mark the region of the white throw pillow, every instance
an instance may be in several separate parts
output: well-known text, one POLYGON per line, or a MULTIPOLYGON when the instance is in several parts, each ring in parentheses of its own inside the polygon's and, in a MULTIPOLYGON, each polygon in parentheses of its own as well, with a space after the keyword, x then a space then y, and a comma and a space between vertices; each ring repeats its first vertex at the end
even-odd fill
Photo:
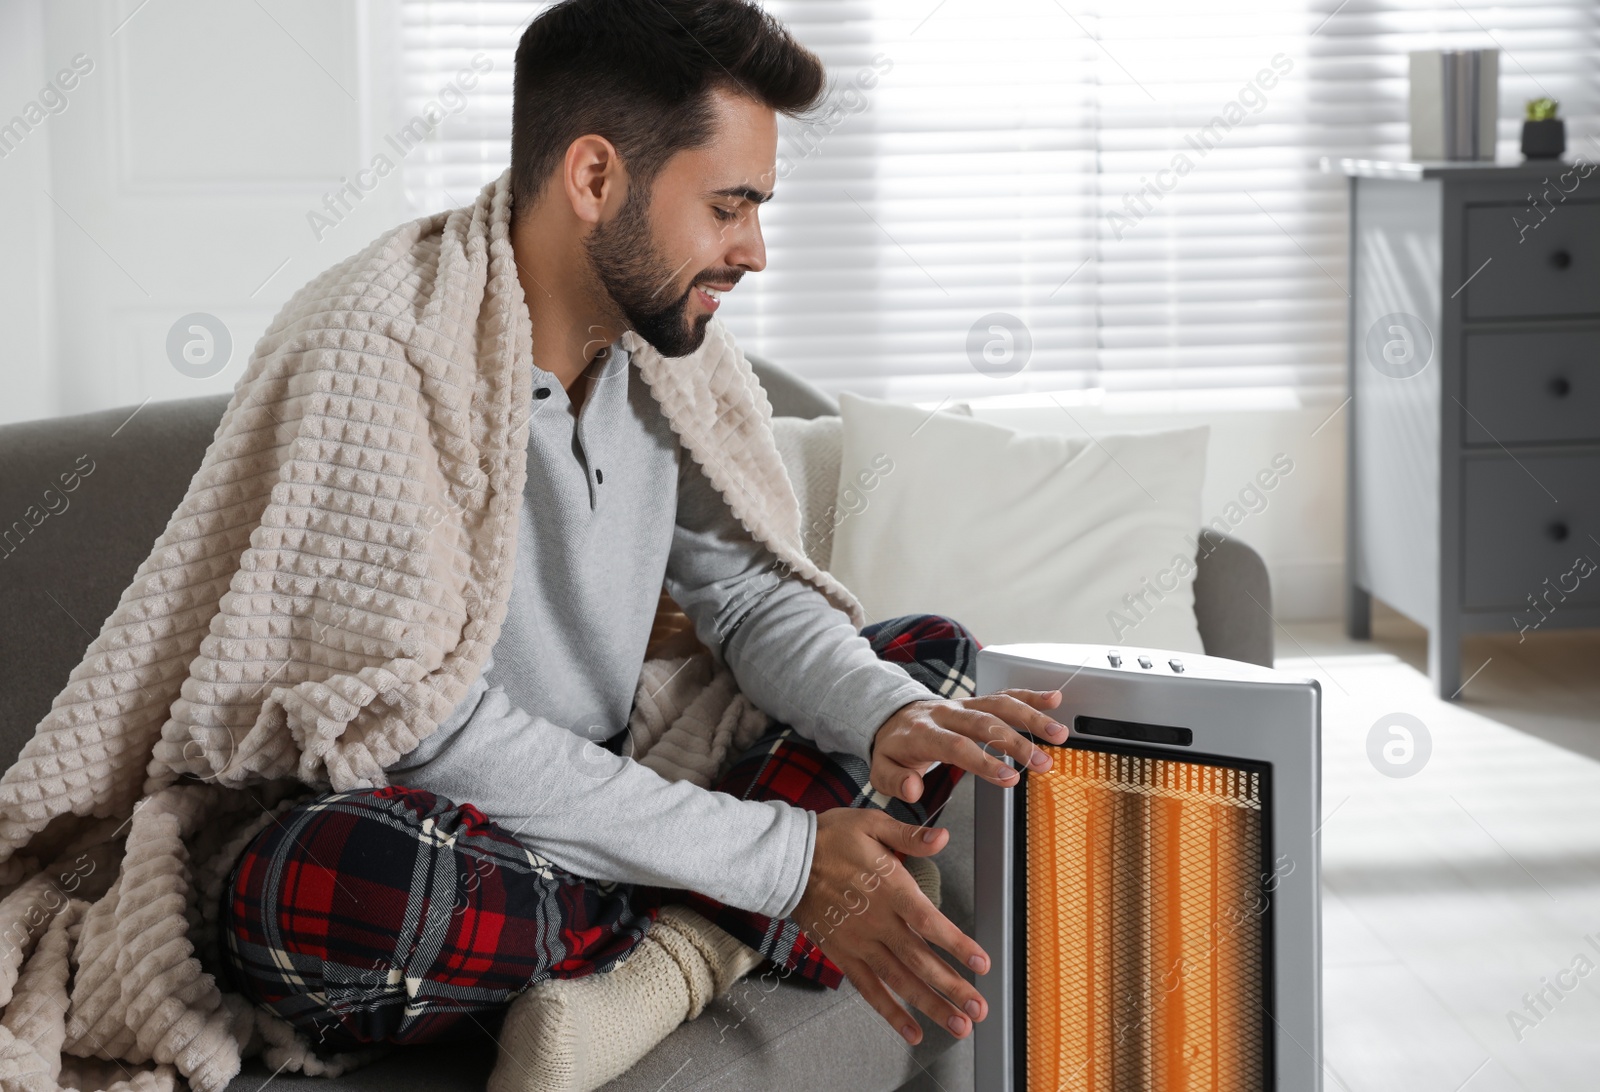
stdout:
POLYGON ((844 394, 842 458, 831 571, 860 598, 870 622, 910 613, 938 613, 959 620, 984 644, 1052 641, 1121 644, 1196 653, 1203 651, 1193 607, 1196 543, 1208 429, 1089 436, 1021 434, 990 422, 844 394))

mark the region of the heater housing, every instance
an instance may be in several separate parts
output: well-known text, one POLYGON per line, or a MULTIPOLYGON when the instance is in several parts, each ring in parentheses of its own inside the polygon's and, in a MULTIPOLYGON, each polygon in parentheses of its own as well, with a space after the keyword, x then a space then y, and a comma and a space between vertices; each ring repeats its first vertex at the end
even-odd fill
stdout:
POLYGON ((1159 650, 1068 644, 1021 644, 986 648, 979 653, 977 690, 985 694, 1013 687, 1062 691, 1064 701, 1050 715, 1073 730, 1064 747, 1037 740, 1055 758, 1051 771, 1025 773, 1011 789, 978 781, 975 805, 975 937, 991 956, 991 971, 977 980, 990 1012, 975 1028, 975 1089, 986 1092, 1320 1092, 1322 1084, 1318 827, 1320 823, 1320 689, 1317 681, 1231 660, 1159 650))

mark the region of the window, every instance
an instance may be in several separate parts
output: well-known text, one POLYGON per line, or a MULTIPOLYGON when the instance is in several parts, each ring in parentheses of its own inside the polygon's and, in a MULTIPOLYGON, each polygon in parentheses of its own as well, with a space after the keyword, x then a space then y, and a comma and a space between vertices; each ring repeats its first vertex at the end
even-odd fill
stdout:
MULTIPOLYGON (((808 124, 784 124, 777 200, 763 210, 770 266, 731 294, 721 314, 744 346, 830 387, 909 400, 1076 388, 1189 392, 1209 388, 1272 389, 1302 400, 1342 396, 1347 274, 1345 180, 1320 171, 1322 156, 1406 157, 1407 51, 1419 48, 1500 48, 1500 155, 1515 159, 1523 100, 1545 94, 1561 99, 1572 151, 1590 158, 1600 103, 1600 7, 1588 0, 1493 4, 1480 0, 1235 0, 1222 7, 1171 0, 770 0, 765 5, 825 60, 833 86, 825 114, 808 124)), ((519 31, 545 4, 499 0, 455 4, 405 0, 403 46, 409 114, 480 50, 494 66, 476 91, 406 161, 406 186, 419 212, 463 204, 508 162, 512 57, 519 31)))

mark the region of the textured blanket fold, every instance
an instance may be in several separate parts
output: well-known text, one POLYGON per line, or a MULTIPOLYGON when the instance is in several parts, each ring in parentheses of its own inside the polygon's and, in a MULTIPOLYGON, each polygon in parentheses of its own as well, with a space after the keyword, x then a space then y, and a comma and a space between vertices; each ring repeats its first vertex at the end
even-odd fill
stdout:
MULTIPOLYGON (((463 697, 498 635, 510 590, 531 415, 546 404, 531 400, 531 326, 511 251, 509 171, 467 206, 397 227, 299 289, 258 342, 187 495, 0 787, 0 1092, 70 1088, 172 1089, 179 1074, 200 1092, 221 1092, 247 1055, 263 1050, 270 1065, 331 1071, 280 1023, 216 984, 216 900, 234 855, 273 812, 309 791, 386 785, 383 769, 422 741, 463 697)), ((854 597, 803 553, 796 502, 770 433, 770 405, 734 341, 714 322, 696 354, 666 360, 630 332, 623 342, 685 448, 723 495, 738 521, 860 625, 854 597)), ((704 686, 721 686, 691 717, 726 746, 757 723, 708 665, 704 686)))

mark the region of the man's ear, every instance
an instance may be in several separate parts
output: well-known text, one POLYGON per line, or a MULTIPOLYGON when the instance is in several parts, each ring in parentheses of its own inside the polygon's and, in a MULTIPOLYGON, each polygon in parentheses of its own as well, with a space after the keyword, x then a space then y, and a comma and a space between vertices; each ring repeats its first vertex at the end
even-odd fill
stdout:
POLYGON ((615 147, 602 136, 591 134, 577 138, 569 146, 561 167, 563 188, 574 214, 585 223, 596 224, 610 217, 622 204, 626 196, 627 174, 615 147))

